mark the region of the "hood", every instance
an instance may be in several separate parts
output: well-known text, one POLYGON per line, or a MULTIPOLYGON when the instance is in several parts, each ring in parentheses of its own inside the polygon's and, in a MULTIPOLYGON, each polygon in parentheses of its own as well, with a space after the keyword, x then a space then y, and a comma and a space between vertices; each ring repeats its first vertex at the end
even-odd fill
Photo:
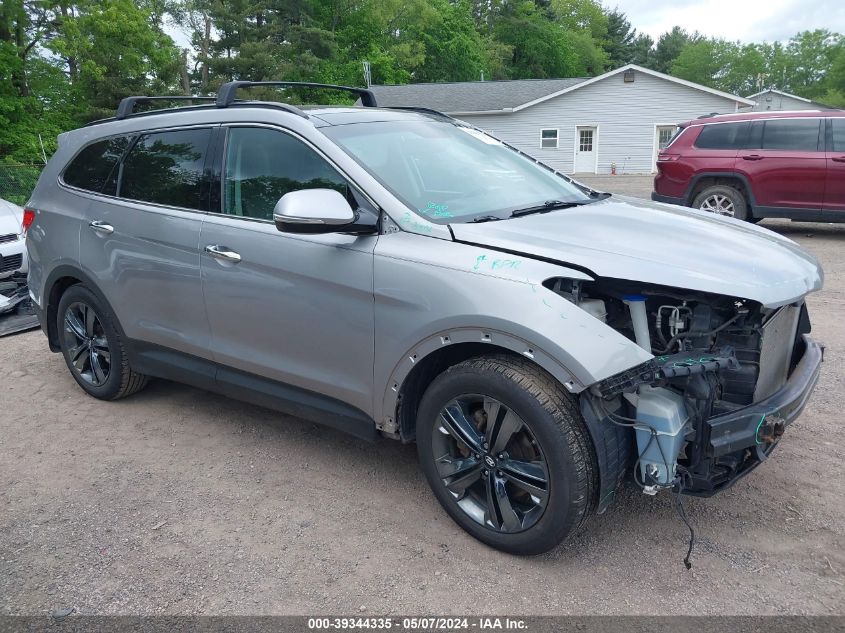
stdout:
POLYGON ((752 224, 691 209, 624 197, 614 196, 591 204, 507 220, 473 224, 452 224, 455 240, 552 260, 588 270, 600 277, 634 281, 719 294, 757 301, 770 308, 794 301, 822 286, 823 272, 815 258, 789 239, 752 224))
POLYGON ((21 232, 23 219, 23 209, 13 203, 0 199, 0 235, 5 235, 13 233, 18 234, 21 232))

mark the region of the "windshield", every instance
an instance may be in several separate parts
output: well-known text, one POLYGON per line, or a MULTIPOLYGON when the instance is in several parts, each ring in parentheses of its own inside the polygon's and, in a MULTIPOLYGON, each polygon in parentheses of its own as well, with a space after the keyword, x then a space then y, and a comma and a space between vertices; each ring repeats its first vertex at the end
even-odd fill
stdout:
POLYGON ((332 139, 407 205, 432 222, 443 223, 506 218, 516 210, 544 206, 550 202, 581 204, 592 200, 584 190, 547 168, 539 165, 486 134, 453 122, 427 120, 362 123, 321 128, 332 139))

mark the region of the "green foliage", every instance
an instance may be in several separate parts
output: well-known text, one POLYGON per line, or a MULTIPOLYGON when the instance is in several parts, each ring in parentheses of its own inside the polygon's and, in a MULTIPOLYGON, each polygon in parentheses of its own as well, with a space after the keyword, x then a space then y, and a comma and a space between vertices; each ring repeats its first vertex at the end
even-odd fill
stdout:
MULTIPOLYGON (((309 81, 364 85, 363 62, 368 62, 373 83, 460 81, 491 79, 593 76, 632 62, 732 93, 749 94, 770 86, 836 106, 845 105, 845 46, 842 36, 822 29, 800 33, 786 43, 744 44, 706 37, 675 27, 656 40, 635 30, 622 10, 604 8, 599 0, 78 0, 1 0, 0 5, 0 162, 35 163, 54 152, 57 135, 90 119, 110 115, 121 98, 131 94, 211 94, 224 82, 232 79, 309 81), (165 24, 185 34, 189 49, 180 51, 165 31, 165 24)), ((305 101, 348 102, 346 97, 325 92, 256 90, 253 96, 305 101)))
POLYGON ((840 106, 845 88, 845 38, 825 30, 800 32, 785 45, 780 43, 744 44, 717 39, 700 39, 685 46, 672 63, 671 73, 676 76, 735 94, 746 95, 771 87, 833 106, 840 106))

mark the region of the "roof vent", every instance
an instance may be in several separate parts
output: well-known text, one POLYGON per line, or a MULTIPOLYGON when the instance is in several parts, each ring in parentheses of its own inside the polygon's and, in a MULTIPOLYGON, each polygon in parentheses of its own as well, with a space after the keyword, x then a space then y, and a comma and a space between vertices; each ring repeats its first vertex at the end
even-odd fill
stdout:
POLYGON ((633 83, 635 80, 635 71, 632 69, 627 69, 623 74, 623 81, 626 83, 633 83))

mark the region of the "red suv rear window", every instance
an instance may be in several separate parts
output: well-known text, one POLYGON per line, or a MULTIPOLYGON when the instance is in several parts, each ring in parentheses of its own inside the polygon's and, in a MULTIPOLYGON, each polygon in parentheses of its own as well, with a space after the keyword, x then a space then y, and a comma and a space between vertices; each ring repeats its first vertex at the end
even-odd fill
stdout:
POLYGON ((695 141, 694 145, 698 148, 707 149, 739 149, 743 147, 747 139, 750 122, 738 122, 736 123, 717 123, 704 125, 695 141))

